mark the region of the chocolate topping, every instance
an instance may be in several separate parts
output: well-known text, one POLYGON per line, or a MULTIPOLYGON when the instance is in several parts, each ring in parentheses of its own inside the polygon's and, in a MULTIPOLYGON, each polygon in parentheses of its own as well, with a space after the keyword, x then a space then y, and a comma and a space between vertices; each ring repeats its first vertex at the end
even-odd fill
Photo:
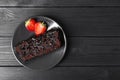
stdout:
POLYGON ((41 56, 42 55, 47 54, 59 48, 60 48, 61 44, 60 38, 59 35, 59 31, 57 30, 52 30, 50 31, 49 31, 42 35, 35 37, 37 36, 32 36, 32 37, 28 39, 23 41, 18 44, 17 45, 15 49, 16 49, 16 51, 19 55, 22 60, 25 61, 29 60, 37 56, 41 56))

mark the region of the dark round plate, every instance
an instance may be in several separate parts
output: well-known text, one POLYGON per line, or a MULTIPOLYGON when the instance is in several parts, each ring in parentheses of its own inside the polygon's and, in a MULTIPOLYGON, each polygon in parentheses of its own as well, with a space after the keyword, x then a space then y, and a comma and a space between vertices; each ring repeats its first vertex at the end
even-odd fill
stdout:
POLYGON ((34 16, 36 17, 31 17, 37 20, 38 21, 42 21, 46 22, 47 26, 48 26, 48 30, 54 29, 55 28, 59 29, 61 34, 63 34, 59 37, 62 39, 62 46, 58 49, 46 55, 34 58, 34 59, 29 60, 25 62, 22 61, 18 54, 15 50, 16 49, 14 49, 17 44, 22 41, 27 39, 33 35, 35 34, 31 32, 30 32, 25 28, 24 24, 25 24, 24 22, 19 25, 15 31, 13 36, 12 43, 12 47, 13 53, 18 62, 24 66, 31 69, 38 70, 45 70, 49 69, 53 67, 60 62, 60 61, 63 57, 65 53, 67 44, 66 38, 65 34, 63 30, 59 25, 58 23, 57 23, 53 20, 47 17, 39 16, 34 16))

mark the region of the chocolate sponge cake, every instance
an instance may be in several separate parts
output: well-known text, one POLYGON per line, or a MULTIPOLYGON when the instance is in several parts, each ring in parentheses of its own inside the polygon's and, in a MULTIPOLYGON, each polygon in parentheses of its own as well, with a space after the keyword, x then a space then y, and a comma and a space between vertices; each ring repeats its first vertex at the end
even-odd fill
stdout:
POLYGON ((43 56, 41 55, 47 54, 61 47, 61 41, 59 35, 59 31, 57 30, 50 30, 52 31, 48 31, 44 34, 39 36, 32 36, 32 37, 17 44, 15 48, 16 52, 19 54, 20 58, 24 61, 26 61, 38 56, 43 56))

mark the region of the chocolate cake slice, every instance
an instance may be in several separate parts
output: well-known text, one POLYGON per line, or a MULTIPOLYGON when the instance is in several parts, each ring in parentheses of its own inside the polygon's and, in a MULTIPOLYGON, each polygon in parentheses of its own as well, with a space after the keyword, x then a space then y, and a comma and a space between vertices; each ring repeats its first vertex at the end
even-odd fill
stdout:
POLYGON ((57 30, 53 30, 49 31, 42 35, 38 36, 33 36, 27 40, 25 40, 21 42, 15 47, 16 51, 19 55, 22 60, 25 61, 29 60, 35 57, 50 53, 51 52, 61 47, 61 43, 59 35, 59 31, 57 30))

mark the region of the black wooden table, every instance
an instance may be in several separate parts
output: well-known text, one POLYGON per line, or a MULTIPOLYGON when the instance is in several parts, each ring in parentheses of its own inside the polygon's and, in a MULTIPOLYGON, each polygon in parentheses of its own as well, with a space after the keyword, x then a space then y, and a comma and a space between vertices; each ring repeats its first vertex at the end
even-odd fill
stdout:
POLYGON ((0 80, 120 80, 120 0, 0 0, 0 80), (63 28, 66 33, 68 42, 68 46, 66 54, 63 60, 54 68, 50 70, 42 72, 38 71, 34 71, 26 69, 17 62, 14 57, 11 50, 11 41, 13 33, 16 27, 23 21, 27 18, 31 16, 35 16, 36 15, 43 15, 51 18, 57 21, 63 28))

